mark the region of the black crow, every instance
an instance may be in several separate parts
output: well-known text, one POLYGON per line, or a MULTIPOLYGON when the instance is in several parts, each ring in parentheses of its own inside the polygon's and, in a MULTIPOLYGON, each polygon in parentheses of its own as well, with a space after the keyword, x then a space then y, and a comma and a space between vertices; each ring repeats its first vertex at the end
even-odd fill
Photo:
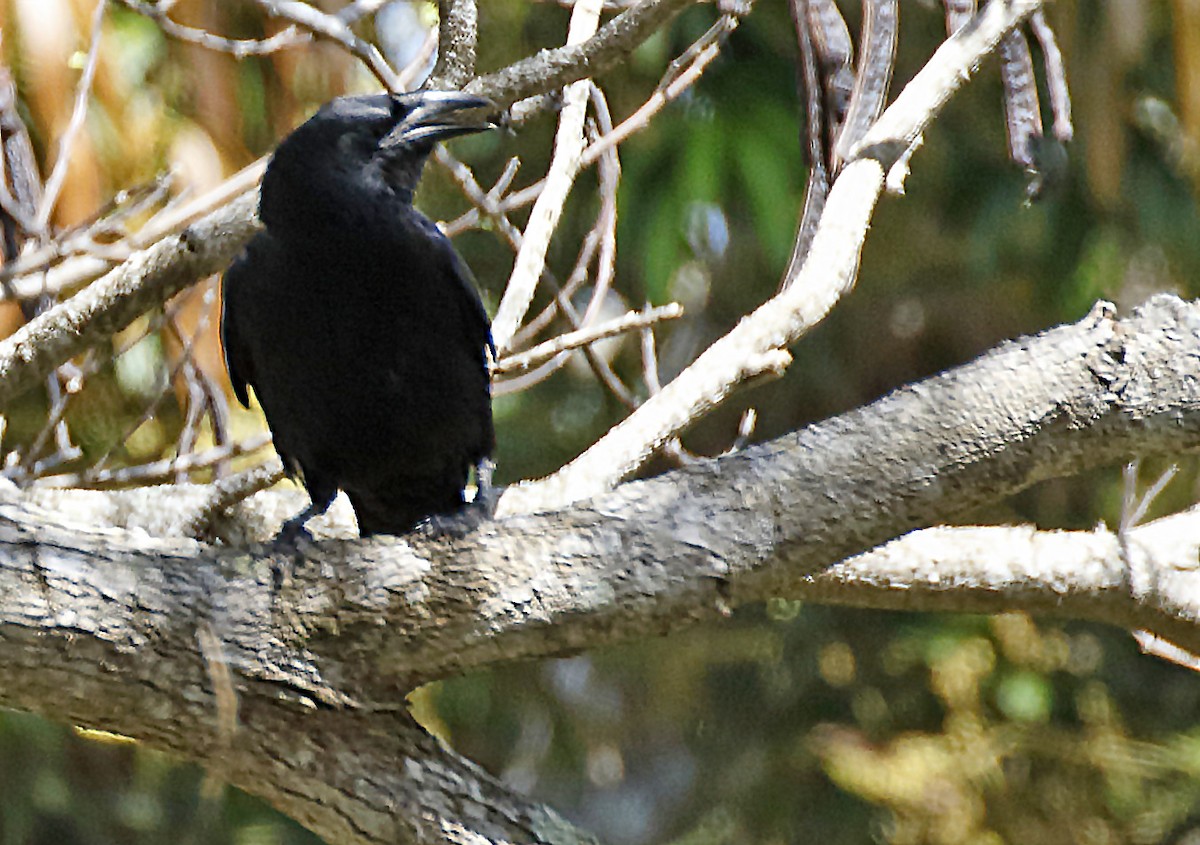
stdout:
MULTIPOLYGON (((284 535, 296 535, 308 519, 325 511, 340 488, 354 506, 361 535, 407 532, 427 518, 439 519, 462 509, 470 468, 489 466, 494 443, 487 356, 492 350, 489 321, 469 271, 448 240, 412 203, 423 165, 438 140, 491 128, 495 108, 489 101, 459 92, 424 91, 397 95, 348 96, 332 100, 279 144, 262 180, 259 211, 266 229, 254 237, 223 277, 222 341, 234 392, 244 406, 253 386, 288 474, 302 478, 312 504, 285 526, 284 535)), ((487 473, 476 472, 482 489, 487 473)))

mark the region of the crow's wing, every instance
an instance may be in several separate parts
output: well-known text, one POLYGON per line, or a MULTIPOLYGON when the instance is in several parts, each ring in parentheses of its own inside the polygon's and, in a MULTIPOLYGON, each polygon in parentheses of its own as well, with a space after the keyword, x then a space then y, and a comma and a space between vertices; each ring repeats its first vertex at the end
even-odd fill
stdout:
POLYGON ((438 244, 449 267, 463 319, 462 324, 471 340, 477 342, 489 352, 494 360, 495 350, 490 329, 490 322, 473 276, 472 272, 453 247, 450 241, 433 222, 418 214, 418 221, 432 242, 438 244))
POLYGON ((239 315, 245 315, 244 309, 239 307, 238 299, 250 283, 249 275, 253 272, 250 266, 250 255, 248 251, 241 254, 231 265, 222 278, 222 296, 221 337, 225 360, 234 392, 240 403, 245 407, 249 407, 248 385, 254 384, 255 376, 251 351, 246 345, 239 326, 239 315))

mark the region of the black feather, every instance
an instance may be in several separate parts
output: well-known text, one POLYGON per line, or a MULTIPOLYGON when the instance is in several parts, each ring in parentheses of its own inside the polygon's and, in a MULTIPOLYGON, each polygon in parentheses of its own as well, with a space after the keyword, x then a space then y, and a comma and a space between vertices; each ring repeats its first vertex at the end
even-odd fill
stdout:
POLYGON ((236 397, 248 405, 248 387, 253 387, 272 431, 276 449, 290 474, 300 476, 319 514, 341 488, 349 495, 363 534, 407 532, 424 518, 461 509, 470 469, 491 456, 494 445, 487 358, 491 343, 488 319, 469 272, 446 237, 411 204, 423 165, 436 139, 489 127, 487 122, 463 120, 491 104, 454 92, 421 92, 413 95, 350 97, 333 100, 283 141, 269 164, 261 187, 260 214, 265 226, 223 276, 222 334, 226 360, 236 397))

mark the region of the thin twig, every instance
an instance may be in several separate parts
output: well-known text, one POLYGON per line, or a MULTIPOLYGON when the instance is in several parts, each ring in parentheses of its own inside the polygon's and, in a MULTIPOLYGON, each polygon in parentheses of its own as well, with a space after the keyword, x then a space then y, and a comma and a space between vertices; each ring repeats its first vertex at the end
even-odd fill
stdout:
POLYGON ((665 321, 677 319, 683 315, 683 307, 677 303, 637 311, 631 311, 621 317, 575 331, 560 335, 527 350, 502 357, 492 369, 493 377, 524 372, 549 360, 562 353, 602 340, 632 331, 640 330, 665 321))
MULTIPOLYGON (((435 160, 446 168, 475 207, 475 211, 488 219, 492 225, 492 231, 500 236, 515 252, 519 250, 523 235, 497 206, 497 202, 490 191, 486 192, 480 187, 469 167, 459 161, 444 147, 440 146, 434 152, 435 160)), ((550 361, 530 373, 505 379, 494 386, 493 395, 499 396, 524 390, 543 380, 565 363, 565 355, 550 361)), ((542 268, 542 283, 562 296, 565 291, 564 286, 559 286, 548 269, 542 268)), ((497 185, 504 181, 503 175, 497 185)), ((558 296, 554 306, 557 310, 558 296)))
POLYGON ((230 54, 237 59, 253 56, 265 55, 287 48, 309 43, 314 39, 310 33, 300 31, 296 26, 289 26, 275 35, 261 39, 232 39, 216 35, 206 30, 180 24, 169 17, 168 10, 161 7, 165 4, 156 5, 140 0, 119 0, 129 9, 154 21, 167 36, 211 50, 230 54))
POLYGON ((209 468, 222 461, 254 452, 267 446, 271 441, 269 433, 259 433, 240 441, 190 454, 134 466, 102 471, 98 473, 64 474, 41 479, 39 485, 56 488, 117 485, 135 483, 146 484, 171 480, 182 470, 190 473, 209 468))
POLYGON ((257 0, 258 5, 270 15, 291 21, 303 29, 339 44, 362 61, 388 91, 403 91, 397 74, 375 46, 356 35, 346 22, 334 15, 324 13, 316 8, 298 0, 257 0))
POLYGON ((437 51, 438 36, 436 31, 431 28, 427 33, 421 46, 409 63, 397 75, 396 83, 399 91, 411 91, 422 82, 427 69, 429 58, 437 51))
MULTIPOLYGON (((267 162, 267 157, 262 157, 200 196, 180 204, 167 206, 157 213, 133 235, 109 246, 112 251, 132 255, 181 231, 193 223, 228 206, 239 198, 256 205, 256 189, 267 162), (248 195, 254 189, 255 196, 248 195)), ((89 254, 71 258, 54 267, 44 270, 34 268, 13 278, 9 287, 18 299, 30 298, 44 294, 53 295, 95 280, 112 270, 119 262, 89 254)))
MULTIPOLYGON (((594 165, 607 150, 622 143, 635 133, 646 128, 654 116, 693 86, 710 64, 720 54, 720 40, 735 29, 741 18, 737 15, 724 16, 684 53, 692 53, 695 45, 705 42, 703 48, 694 52, 691 64, 684 70, 672 73, 673 79, 665 83, 661 81, 649 98, 634 112, 608 133, 586 147, 580 157, 580 169, 594 165)), ((501 204, 502 211, 507 212, 521 208, 536 200, 545 188, 544 179, 509 195, 501 204)))
MULTIPOLYGON (((601 208, 597 218, 596 227, 600 233, 596 272, 592 288, 592 297, 583 319, 584 324, 590 324, 597 316, 606 298, 615 274, 617 223, 617 200, 621 175, 621 164, 616 148, 610 148, 601 158, 598 170, 601 208)), ((601 89, 593 84, 590 88, 596 124, 592 134, 604 134, 612 131, 612 121, 606 97, 601 89)))
MULTIPOLYGON (((479 228, 483 219, 499 213, 498 206, 499 199, 509 188, 519 169, 520 161, 518 157, 510 158, 503 172, 493 187, 486 192, 482 190, 469 167, 448 153, 443 153, 439 155, 435 153, 435 160, 449 172, 473 206, 453 221, 439 224, 444 234, 452 238, 467 230, 479 228)), ((438 147, 438 152, 443 151, 445 147, 438 147)))
MULTIPOLYGON (((656 340, 654 329, 650 326, 641 331, 641 351, 643 378, 649 396, 653 396, 661 391, 662 387, 656 340)), ((684 447, 679 436, 673 436, 665 441, 659 449, 660 453, 679 467, 691 463, 691 455, 684 447)), ((649 311, 650 305, 646 304, 645 310, 649 311)))
POLYGON ((58 466, 81 457, 83 452, 71 443, 65 432, 65 415, 71 399, 79 389, 66 389, 62 373, 56 372, 47 377, 47 393, 50 405, 46 420, 31 444, 26 450, 19 464, 10 468, 4 475, 11 480, 27 480, 38 476, 35 466, 58 466), (55 437, 55 451, 47 456, 39 458, 51 437, 55 437))
POLYGON ((967 79, 1004 35, 1042 4, 1037 0, 1011 0, 986 6, 974 23, 945 42, 890 106, 858 145, 872 154, 850 161, 833 187, 808 258, 795 283, 744 318, 733 330, 709 347, 673 381, 574 460, 548 478, 508 488, 499 504, 498 514, 512 514, 549 505, 561 506, 603 492, 642 464, 656 448, 719 403, 739 384, 763 374, 781 371, 791 359, 784 349, 816 325, 855 284, 859 256, 875 205, 884 186, 889 161, 887 154, 900 155, 917 139, 951 96, 967 79))
POLYGON ((83 126, 98 61, 103 19, 107 6, 107 0, 98 0, 92 16, 91 39, 87 56, 76 90, 75 100, 70 120, 59 141, 54 168, 46 182, 44 192, 34 223, 39 232, 45 231, 65 180, 73 146, 83 126))
POLYGON ((1137 483, 1140 461, 1135 461, 1126 465, 1123 472, 1124 488, 1124 499, 1118 534, 1123 537, 1143 522, 1152 505, 1165 488, 1179 472, 1179 465, 1172 464, 1163 471, 1155 482, 1139 497, 1137 493, 1137 483))
MULTIPOLYGON (((595 222, 585 237, 574 269, 561 290, 561 296, 570 299, 586 281, 588 268, 598 252, 599 257, 592 297, 583 319, 584 324, 590 323, 598 311, 610 286, 615 271, 617 208, 616 203, 620 177, 620 161, 615 147, 610 147, 601 158, 599 171, 601 208, 595 222)), ((541 312, 522 326, 513 337, 512 348, 520 348, 533 340, 558 314, 558 296, 543 308, 541 312)), ((612 131, 611 115, 603 91, 593 84, 591 97, 596 118, 594 126, 589 123, 589 141, 612 131)))
MULTIPOLYGON (((492 331, 497 350, 503 352, 509 349, 513 336, 523 320, 531 302, 545 261, 546 252, 580 165, 580 157, 584 144, 584 120, 591 83, 580 81, 571 84, 564 96, 564 102, 555 139, 555 149, 546 180, 546 187, 535 203, 530 215, 511 275, 492 325, 492 331)), ((580 0, 573 8, 567 39, 567 46, 580 44, 595 34, 598 25, 601 2, 597 0, 580 0)))
MULTIPOLYGON (((169 193, 172 179, 170 174, 164 174, 147 184, 120 191, 90 218, 59 233, 54 240, 45 242, 33 248, 25 248, 20 255, 0 268, 0 283, 6 284, 15 277, 37 273, 41 275, 57 263, 75 256, 98 256, 107 261, 125 260, 132 251, 129 241, 131 234, 122 230, 122 222, 132 216, 141 214, 162 203, 169 193), (119 233, 124 236, 121 240, 111 243, 111 237, 119 233), (98 242, 102 238, 109 242, 98 242)), ((26 300, 59 292, 43 288, 37 291, 26 290, 20 291, 10 285, 7 298, 26 300)))
MULTIPOLYGON (((629 389, 615 372, 605 357, 599 354, 591 345, 583 346, 583 354, 593 372, 604 387, 630 411, 635 410, 641 403, 634 393, 629 389)), ((562 295, 561 291, 556 291, 556 298, 560 312, 567 320, 573 331, 578 331, 584 328, 585 322, 578 313, 571 302, 562 295)))
MULTIPOLYGON (((467 195, 494 224, 494 230, 502 236, 514 250, 520 252, 523 234, 495 206, 495 202, 484 193, 469 169, 440 147, 434 154, 436 159, 447 167, 467 195)), ((614 373, 608 363, 588 345, 583 350, 585 357, 600 381, 624 404, 631 409, 639 404, 633 394, 614 373)), ((496 385, 495 395, 502 395, 529 387, 546 377, 565 362, 565 356, 558 356, 531 373, 505 380, 496 385)), ((564 315, 573 331, 583 328, 583 322, 551 272, 543 265, 540 276, 542 283, 554 290, 557 310, 564 315)))
MULTIPOLYGON (((464 89, 471 93, 486 96, 501 106, 507 106, 521 99, 550 91, 584 78, 597 76, 627 58, 635 47, 660 30, 677 14, 697 0, 643 0, 635 6, 623 12, 599 28, 594 36, 578 44, 567 44, 559 48, 544 50, 495 72, 476 78, 464 89)), ((590 5, 596 0, 585 0, 590 5)))

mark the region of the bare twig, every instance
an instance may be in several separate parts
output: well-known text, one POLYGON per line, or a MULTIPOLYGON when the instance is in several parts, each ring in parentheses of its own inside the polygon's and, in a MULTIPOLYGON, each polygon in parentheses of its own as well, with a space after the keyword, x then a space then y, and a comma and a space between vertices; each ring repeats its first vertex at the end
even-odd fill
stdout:
POLYGON ((60 363, 93 346, 102 344, 149 308, 168 299, 183 288, 225 267, 260 225, 253 211, 258 196, 246 193, 178 234, 166 237, 130 259, 74 297, 38 316, 0 343, 0 408, 5 408, 12 399, 39 382, 60 363))
POLYGON ((48 296, 61 292, 44 285, 38 290, 30 290, 26 284, 19 290, 9 283, 14 277, 35 274, 44 279, 45 272, 57 263, 76 256, 93 257, 113 263, 126 259, 132 251, 129 241, 133 236, 122 228, 123 221, 132 216, 141 214, 162 203, 169 193, 172 179, 170 174, 163 174, 149 184, 118 192, 107 204, 88 219, 59 233, 54 240, 45 242, 35 247, 26 247, 17 258, 0 268, 0 282, 8 287, 6 298, 27 300, 44 295, 48 296), (101 243, 99 239, 111 240, 111 236, 124 234, 120 241, 101 243))
POLYGON ((676 99, 694 84, 719 54, 722 42, 734 31, 749 8, 748 4, 734 13, 724 14, 707 32, 671 63, 652 95, 632 114, 619 125, 586 148, 581 157, 581 167, 590 166, 609 149, 621 143, 631 135, 647 126, 652 118, 668 104, 676 99))
MULTIPOLYGON (((497 350, 505 352, 526 314, 544 265, 546 252, 580 165, 580 157, 584 144, 584 120, 590 88, 587 80, 573 83, 566 92, 555 140, 555 150, 546 179, 546 187, 538 198, 530 215, 508 284, 492 324, 492 331, 497 350)), ((568 46, 581 44, 597 31, 601 0, 580 0, 573 9, 567 40, 568 46)))
POLYGON ((333 41, 361 60, 388 91, 404 90, 398 76, 375 46, 356 35, 347 23, 336 15, 323 13, 315 7, 296 0, 257 0, 258 5, 269 14, 288 20, 317 36, 333 41))
MULTIPOLYGON (((225 421, 221 418, 226 410, 223 392, 213 382, 195 358, 194 352, 197 341, 204 335, 212 316, 217 297, 216 285, 210 283, 202 293, 202 313, 191 333, 186 335, 178 319, 178 307, 174 308, 164 323, 180 345, 179 358, 166 379, 168 386, 182 376, 188 395, 186 420, 177 440, 176 455, 183 455, 193 451, 199 434, 200 424, 205 414, 209 413, 212 424, 214 445, 221 446, 226 441, 221 430, 225 421)), ((228 472, 228 461, 216 465, 215 475, 220 478, 228 472)), ((181 470, 175 481, 182 483, 187 480, 187 474, 181 470)), ((186 293, 177 298, 180 306, 189 297, 186 293)))
MULTIPOLYGON (((662 390, 656 338, 653 327, 649 326, 641 331, 641 350, 643 378, 648 393, 651 397, 662 390)), ((680 438, 676 435, 666 440, 660 448, 660 453, 672 461, 677 466, 683 466, 692 462, 692 454, 684 448, 680 438)), ((648 303, 645 310, 649 310, 648 303)))
POLYGON ((1179 471, 1178 465, 1171 464, 1142 495, 1138 496, 1138 473, 1141 462, 1136 460, 1123 467, 1123 505, 1117 535, 1123 537, 1133 529, 1141 525, 1154 502, 1179 471))
POLYGON ((422 82, 427 69, 429 59, 437 49, 438 35, 435 30, 430 29, 421 46, 408 65, 402 69, 397 76, 398 90, 405 91, 412 90, 422 82))
MULTIPOLYGON (((601 207, 594 229, 599 232, 599 249, 591 299, 583 319, 584 324, 590 324, 596 317, 606 298, 615 274, 617 223, 617 198, 621 176, 621 164, 616 148, 609 148, 602 157, 599 166, 599 189, 601 200, 601 207)), ((602 90, 593 83, 590 87, 592 104, 596 117, 594 126, 589 125, 588 138, 612 132, 613 126, 607 100, 602 90)))
MULTIPOLYGON (((191 363, 192 347, 201 336, 211 316, 211 310, 215 300, 215 290, 210 287, 204 294, 205 310, 194 332, 186 337, 179 328, 176 316, 191 291, 183 294, 169 305, 165 311, 162 320, 156 321, 174 334, 181 344, 181 353, 164 380, 164 386, 170 386, 191 363)), ((79 474, 86 483, 104 472, 116 449, 126 443, 136 430, 152 419, 171 393, 165 388, 153 395, 146 403, 140 415, 126 426, 122 434, 108 451, 79 474)), ((186 440, 186 433, 191 424, 199 420, 192 418, 193 410, 190 406, 182 437, 186 440)), ((180 456, 189 451, 185 448, 180 450, 180 456)))
POLYGON ((526 371, 547 361, 564 352, 608 338, 632 331, 644 329, 658 323, 679 318, 683 313, 683 307, 676 302, 667 305, 639 311, 632 311, 619 318, 560 335, 525 351, 504 356, 497 362, 492 371, 493 376, 501 376, 526 371))
POLYGON ((575 501, 606 490, 642 463, 660 445, 698 417, 714 407, 740 383, 761 374, 782 369, 791 360, 784 349, 817 324, 854 284, 858 258, 872 212, 884 183, 886 168, 914 142, 953 92, 965 82, 982 59, 1010 29, 1040 6, 1039 0, 1016 0, 989 4, 976 19, 976 23, 947 40, 856 146, 885 160, 866 157, 852 160, 834 185, 809 255, 794 284, 747 316, 727 335, 715 343, 666 387, 570 463, 546 479, 510 488, 500 501, 501 514, 575 501))
POLYGON ((1200 672, 1200 657, 1145 629, 1132 631, 1132 635, 1142 652, 1170 662, 1195 672, 1200 672))
POLYGON ((135 483, 146 484, 173 480, 177 473, 182 471, 187 473, 209 468, 225 460, 254 452, 267 446, 271 441, 269 433, 259 433, 243 440, 189 454, 129 467, 119 468, 92 473, 56 475, 39 480, 39 486, 56 488, 69 487, 116 485, 135 483))
POLYGON ((510 105, 520 99, 555 89, 586 77, 599 75, 629 55, 633 48, 657 31, 684 8, 697 0, 645 0, 620 14, 599 29, 594 36, 581 43, 543 51, 493 73, 477 78, 466 87, 467 92, 486 96, 502 106, 510 105))
MULTIPOLYGON (((267 158, 262 157, 201 196, 177 205, 169 205, 156 214, 132 236, 108 246, 110 254, 132 254, 180 231, 209 214, 224 221, 226 205, 237 203, 239 208, 253 209, 257 201, 256 187, 266 166, 267 158)), ((52 295, 94 280, 113 269, 120 262, 90 253, 71 258, 49 269, 41 269, 36 265, 21 269, 21 274, 12 279, 10 287, 17 298, 31 298, 45 293, 52 295)), ((221 268, 213 267, 213 273, 221 268)))
POLYGON ((74 106, 69 122, 59 140, 54 167, 47 181, 34 223, 35 228, 40 232, 45 231, 65 180, 73 146, 83 126, 98 61, 103 19, 107 6, 107 0, 97 0, 92 19, 91 40, 86 60, 77 85, 74 106))
MULTIPOLYGON (((648 126, 652 118, 668 104, 677 98, 696 82, 719 53, 721 40, 736 28, 742 13, 725 15, 682 55, 692 54, 692 61, 686 68, 667 71, 671 78, 662 80, 645 103, 612 130, 586 147, 580 158, 580 168, 594 165, 606 151, 620 144, 632 135, 648 126), (697 45, 702 45, 702 49, 696 50, 697 45)), ((506 213, 524 207, 538 198, 546 185, 543 179, 507 196, 500 204, 500 209, 506 213)))
POLYGON ((183 25, 170 18, 168 9, 161 3, 157 5, 139 0, 119 0, 128 8, 154 21, 170 37, 215 51, 227 53, 239 59, 250 56, 265 55, 287 48, 309 43, 313 40, 313 35, 301 31, 295 26, 290 26, 272 36, 262 39, 231 39, 216 35, 206 30, 183 25))
MULTIPOLYGON (((522 234, 516 227, 498 208, 494 197, 482 190, 470 170, 443 148, 438 148, 434 153, 436 160, 446 166, 479 211, 492 222, 494 231, 502 237, 514 251, 519 251, 522 243, 522 234)), ((498 396, 526 389, 542 380, 564 364, 566 359, 565 355, 553 359, 534 371, 499 382, 495 385, 494 395, 498 396)), ((584 353, 599 378, 626 404, 633 402, 631 396, 603 359, 593 353, 590 347, 585 347, 584 353)), ((580 329, 579 319, 566 294, 566 289, 558 284, 551 272, 543 266, 540 279, 544 285, 555 291, 555 309, 563 312, 574 330, 580 329)), ((580 264, 584 264, 584 254, 581 250, 580 264)), ((587 274, 581 273, 580 284, 587 274)))
MULTIPOLYGON (((47 377, 47 391, 50 407, 43 426, 25 452, 19 464, 9 468, 3 475, 10 480, 26 480, 37 476, 43 471, 77 459, 82 456, 82 451, 70 441, 65 420, 65 415, 71 399, 78 392, 82 377, 71 377, 61 371, 68 365, 64 365, 59 371, 47 377), (55 439, 55 451, 44 457, 40 457, 52 435, 55 439)), ((85 362, 84 369, 90 369, 89 362, 85 362)))
POLYGON ((520 160, 516 157, 510 158, 503 172, 492 188, 484 192, 469 168, 442 147, 435 148, 435 161, 447 170, 466 196, 472 203, 472 207, 452 221, 439 224, 443 232, 449 237, 453 237, 465 231, 480 227, 482 218, 490 219, 500 213, 498 200, 510 186, 520 166, 520 160))
MULTIPOLYGON (((600 252, 600 260, 592 293, 583 321, 587 325, 602 304, 611 281, 615 256, 616 216, 616 199, 620 174, 619 160, 613 150, 609 161, 601 165, 599 193, 602 205, 594 224, 584 237, 573 269, 555 297, 533 319, 529 320, 514 334, 511 344, 512 349, 520 349, 533 341, 558 315, 560 299, 572 300, 576 293, 589 279, 589 268, 600 252)), ((607 104, 598 88, 593 85, 593 102, 599 122, 611 129, 611 123, 608 119, 607 104)), ((589 124, 589 138, 595 134, 596 128, 589 124)), ((565 362, 565 358, 549 371, 545 375, 565 362)))

